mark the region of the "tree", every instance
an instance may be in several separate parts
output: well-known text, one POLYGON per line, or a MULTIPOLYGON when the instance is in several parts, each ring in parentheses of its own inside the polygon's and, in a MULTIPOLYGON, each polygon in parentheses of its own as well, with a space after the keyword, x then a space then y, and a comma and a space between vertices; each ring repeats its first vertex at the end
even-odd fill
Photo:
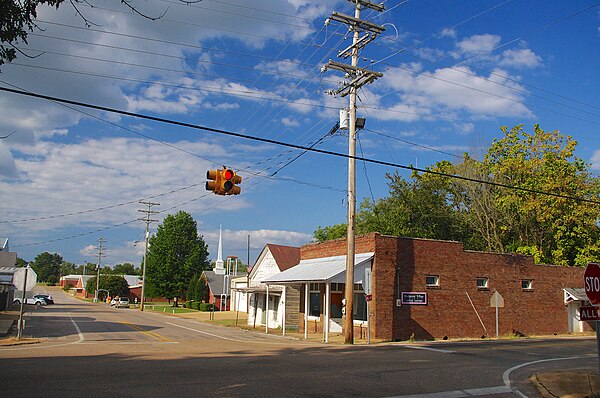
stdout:
POLYGON ((147 258, 146 275, 147 291, 149 296, 179 297, 185 298, 191 280, 200 275, 202 271, 209 268, 208 253, 208 248, 202 237, 198 235, 196 222, 189 213, 181 211, 174 215, 168 215, 158 227, 157 233, 150 238, 147 258))
POLYGON ((118 264, 114 266, 112 271, 114 274, 121 275, 141 275, 142 271, 139 267, 135 268, 133 264, 129 263, 125 263, 121 264, 118 264))
POLYGON ((65 261, 61 264, 61 268, 60 272, 62 276, 66 275, 75 274, 77 267, 75 264, 70 262, 65 261))
POLYGON ((63 262, 63 258, 59 254, 55 253, 44 252, 40 254, 36 257, 31 265, 38 277, 38 281, 43 282, 48 282, 50 277, 54 277, 50 280, 57 280, 60 276, 61 266, 63 262))
POLYGON ((327 227, 323 227, 319 226, 313 235, 315 240, 318 242, 322 242, 335 239, 346 237, 347 231, 347 224, 343 223, 327 227))
MULTIPOLYGON (((107 290, 112 297, 119 296, 128 296, 129 292, 129 287, 127 282, 123 276, 115 275, 100 275, 99 284, 99 289, 107 290)), ((86 284, 86 292, 89 294, 93 294, 96 290, 96 282, 97 278, 93 277, 88 280, 86 284)), ((103 301, 106 297, 106 292, 99 292, 102 293, 98 295, 99 300, 103 301)))
POLYGON ((27 261, 24 260, 24 259, 17 257, 16 263, 15 266, 18 267, 23 267, 27 266, 27 261))
POLYGON ((3 11, 0 14, 0 24, 1 28, 0 33, 0 65, 15 60, 18 49, 16 46, 19 41, 27 43, 28 31, 31 33, 36 26, 34 21, 37 16, 36 10, 38 5, 44 4, 58 8, 64 0, 27 0, 23 1, 5 0, 0 0, 0 7, 3 11))
MULTIPOLYGON (((514 252, 532 255, 537 263, 584 266, 589 262, 600 262, 600 206, 576 198, 600 201, 600 179, 590 171, 591 166, 573 155, 578 143, 573 138, 556 131, 545 131, 535 124, 533 133, 525 132, 522 124, 512 128, 502 127, 503 137, 494 141, 481 161, 465 154, 459 162, 442 161, 428 168, 432 173, 413 173, 409 182, 397 174, 387 175, 390 195, 375 202, 367 199, 361 203, 356 219, 356 231, 361 234, 375 231, 393 235, 463 241, 467 249, 500 252, 514 252), (450 178, 453 174, 471 179, 450 178), (546 193, 564 196, 557 197, 546 193)), ((315 239, 320 241, 336 238, 342 224, 315 230, 315 239)))

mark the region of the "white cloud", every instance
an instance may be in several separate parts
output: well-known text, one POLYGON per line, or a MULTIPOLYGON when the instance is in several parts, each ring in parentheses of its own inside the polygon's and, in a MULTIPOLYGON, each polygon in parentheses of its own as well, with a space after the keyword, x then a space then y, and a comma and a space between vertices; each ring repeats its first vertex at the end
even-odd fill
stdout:
POLYGON ((441 37, 446 37, 455 38, 457 37, 457 33, 454 29, 450 28, 444 28, 440 34, 438 35, 441 37))
MULTIPOLYGON (((267 243, 298 247, 312 241, 312 235, 305 233, 293 231, 275 230, 264 229, 256 230, 237 230, 223 229, 222 233, 223 239, 223 256, 226 257, 229 251, 237 252, 244 251, 247 247, 248 236, 250 236, 251 250, 261 250, 267 243)), ((219 235, 219 229, 205 232, 199 230, 199 234, 203 235, 204 239, 212 249, 210 251, 210 255, 213 259, 217 257, 217 251, 219 235)), ((244 257, 243 262, 247 261, 244 257)))
POLYGON ((0 176, 12 178, 16 178, 18 175, 17 168, 13 157, 8 147, 4 142, 0 140, 0 176))
POLYGON ((501 40, 501 36, 490 34, 484 34, 480 35, 474 35, 470 37, 460 41, 456 44, 457 52, 455 53, 457 57, 460 56, 471 56, 492 51, 496 47, 497 47, 501 40))
POLYGON ((503 52, 500 60, 499 65, 504 67, 523 68, 534 68, 540 66, 542 61, 541 57, 535 54, 532 50, 528 49, 511 49, 503 52))
POLYGON ((594 151, 592 156, 591 159, 592 169, 596 170, 600 170, 600 149, 594 151))
POLYGON ((288 127, 296 127, 300 126, 300 124, 297 119, 295 119, 287 117, 283 117, 281 120, 282 124, 288 127))
POLYGON ((496 70, 488 76, 480 76, 474 71, 466 66, 438 69, 432 72, 422 72, 419 66, 413 64, 390 68, 378 84, 396 89, 396 97, 376 98, 375 102, 388 111, 377 112, 375 116, 382 120, 390 120, 413 121, 450 112, 465 112, 474 117, 496 117, 501 116, 524 117, 530 117, 534 114, 522 103, 524 88, 508 78, 508 74, 501 70, 496 70))

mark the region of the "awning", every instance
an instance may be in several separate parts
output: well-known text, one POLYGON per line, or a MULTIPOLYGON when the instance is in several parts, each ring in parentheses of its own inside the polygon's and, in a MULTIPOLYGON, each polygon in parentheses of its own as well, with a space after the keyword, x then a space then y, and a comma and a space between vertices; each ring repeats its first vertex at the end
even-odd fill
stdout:
MULTIPOLYGON (((284 284, 299 283, 320 282, 345 283, 346 255, 340 256, 302 260, 298 265, 261 281, 266 284, 284 284)), ((365 268, 370 268, 375 253, 370 253, 355 254, 354 279, 354 283, 362 283, 365 268)))
POLYGON ((564 303, 566 306, 569 302, 576 301, 580 301, 585 302, 589 301, 587 297, 587 295, 584 288, 565 288, 563 289, 564 295, 564 303))

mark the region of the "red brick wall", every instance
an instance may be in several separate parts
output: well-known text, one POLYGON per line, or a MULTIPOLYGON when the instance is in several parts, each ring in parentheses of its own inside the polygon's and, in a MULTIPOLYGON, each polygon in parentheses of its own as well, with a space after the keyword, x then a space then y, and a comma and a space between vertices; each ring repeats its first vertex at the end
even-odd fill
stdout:
MULTIPOLYGON (((563 287, 583 287, 583 268, 534 265, 532 257, 512 254, 500 254, 464 251, 462 243, 384 236, 375 233, 356 238, 356 253, 376 252, 373 267, 373 300, 371 304, 371 337, 384 340, 405 340, 413 336, 418 339, 495 336, 495 308, 490 307, 490 297, 497 289, 504 299, 504 308, 499 308, 499 335, 518 333, 526 335, 564 333, 568 332, 568 313, 563 301, 563 287), (404 305, 397 308, 396 301, 400 292, 427 292, 428 305, 404 305), (438 275, 440 286, 436 288, 426 288, 425 275, 438 275), (488 289, 478 289, 475 282, 478 277, 488 277, 488 289), (532 279, 532 290, 526 291, 521 288, 521 279, 532 279), (477 310, 486 329, 481 324, 473 307, 477 310), (396 284, 400 278, 400 290, 396 284)), ((301 248, 301 259, 325 257, 346 254, 346 239, 340 239, 319 244, 309 244, 301 248)))

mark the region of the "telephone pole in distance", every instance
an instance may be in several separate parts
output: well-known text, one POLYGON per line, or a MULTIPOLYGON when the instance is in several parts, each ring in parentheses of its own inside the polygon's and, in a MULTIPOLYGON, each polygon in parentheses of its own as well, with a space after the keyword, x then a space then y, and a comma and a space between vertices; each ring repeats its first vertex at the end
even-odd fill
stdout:
POLYGON ((146 214, 145 218, 137 219, 146 223, 145 240, 145 248, 143 260, 142 281, 142 287, 140 301, 140 311, 144 311, 145 289, 145 281, 147 258, 147 254, 149 238, 149 226, 151 222, 159 222, 155 219, 151 219, 151 214, 158 214, 158 211, 153 211, 152 208, 154 206, 159 206, 159 203, 143 201, 139 201, 139 203, 147 206, 147 209, 138 209, 138 211, 146 214))

